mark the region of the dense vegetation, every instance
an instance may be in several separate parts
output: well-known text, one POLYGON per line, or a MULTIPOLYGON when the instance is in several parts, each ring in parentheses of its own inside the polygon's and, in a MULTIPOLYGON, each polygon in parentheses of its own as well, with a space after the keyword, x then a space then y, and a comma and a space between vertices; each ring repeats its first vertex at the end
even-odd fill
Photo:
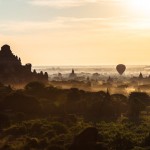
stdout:
POLYGON ((37 82, 28 83, 23 90, 15 90, 8 86, 0 85, 0 150, 28 150, 32 149, 43 150, 131 150, 141 150, 150 149, 150 118, 149 114, 150 110, 150 98, 148 94, 140 92, 133 92, 127 97, 121 94, 116 94, 110 95, 109 91, 107 92, 99 91, 101 92, 88 92, 74 88, 70 89, 61 89, 50 86, 45 86, 44 84, 37 82))

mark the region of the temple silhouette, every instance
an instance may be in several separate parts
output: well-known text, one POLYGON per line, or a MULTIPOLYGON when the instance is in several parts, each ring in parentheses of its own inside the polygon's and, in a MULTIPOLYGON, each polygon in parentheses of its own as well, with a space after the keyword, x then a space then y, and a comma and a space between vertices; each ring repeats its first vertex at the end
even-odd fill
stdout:
POLYGON ((21 59, 17 57, 19 56, 14 55, 11 50, 9 45, 4 45, 1 47, 0 54, 0 82, 4 84, 13 84, 11 85, 20 84, 25 84, 32 81, 37 81, 44 82, 44 83, 48 82, 48 76, 47 72, 43 73, 42 71, 39 73, 36 72, 36 70, 32 71, 32 65, 30 63, 23 65, 22 66, 21 59))

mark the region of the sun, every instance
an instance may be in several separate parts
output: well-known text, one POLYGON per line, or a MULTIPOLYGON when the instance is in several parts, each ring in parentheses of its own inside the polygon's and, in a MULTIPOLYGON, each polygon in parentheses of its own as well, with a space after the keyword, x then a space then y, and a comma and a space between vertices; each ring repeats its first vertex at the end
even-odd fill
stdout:
POLYGON ((150 15, 150 0, 128 0, 128 3, 132 10, 133 11, 135 11, 137 13, 146 15, 150 15))

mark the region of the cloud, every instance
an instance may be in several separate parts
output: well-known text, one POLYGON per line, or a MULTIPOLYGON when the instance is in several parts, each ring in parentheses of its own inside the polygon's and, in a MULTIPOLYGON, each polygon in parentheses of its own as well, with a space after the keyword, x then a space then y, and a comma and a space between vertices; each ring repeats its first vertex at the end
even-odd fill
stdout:
POLYGON ((112 3, 116 2, 120 2, 124 0, 29 0, 29 3, 33 5, 43 6, 52 7, 62 8, 67 7, 75 7, 80 6, 91 3, 91 4, 94 3, 92 4, 97 3, 103 3, 114 2, 112 3))
POLYGON ((95 0, 31 0, 28 2, 34 5, 44 6, 55 7, 61 8, 66 7, 74 7, 84 5, 86 3, 94 3, 97 1, 95 0))
POLYGON ((42 31, 42 32, 45 31, 45 32, 53 30, 54 31, 55 29, 58 30, 66 29, 71 30, 76 28, 77 29, 90 29, 96 26, 103 27, 104 27, 104 24, 110 19, 108 18, 81 18, 63 17, 58 17, 54 19, 54 20, 42 22, 28 21, 23 21, 25 22, 19 21, 10 21, 3 23, 2 21, 0 24, 0 29, 1 33, 15 33, 13 32, 20 33, 18 32, 23 33, 29 34, 27 33, 35 31, 39 32, 42 31))
POLYGON ((25 22, 19 21, 14 21, 4 22, 0 22, 0 32, 5 35, 8 34, 34 34, 38 34, 57 33, 62 32, 67 33, 76 32, 80 34, 85 33, 96 33, 113 31, 117 31, 128 30, 132 31, 137 30, 149 30, 150 28, 150 20, 142 19, 129 20, 129 19, 124 17, 116 18, 83 18, 63 17, 59 17, 49 21, 42 22, 26 21, 25 22))

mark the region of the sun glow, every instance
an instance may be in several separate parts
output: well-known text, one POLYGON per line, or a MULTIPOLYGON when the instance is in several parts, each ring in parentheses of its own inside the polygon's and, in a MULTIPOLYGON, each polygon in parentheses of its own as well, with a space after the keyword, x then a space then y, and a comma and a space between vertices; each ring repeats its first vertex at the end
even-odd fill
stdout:
POLYGON ((132 10, 139 14, 150 15, 150 0, 129 0, 128 2, 132 10))

